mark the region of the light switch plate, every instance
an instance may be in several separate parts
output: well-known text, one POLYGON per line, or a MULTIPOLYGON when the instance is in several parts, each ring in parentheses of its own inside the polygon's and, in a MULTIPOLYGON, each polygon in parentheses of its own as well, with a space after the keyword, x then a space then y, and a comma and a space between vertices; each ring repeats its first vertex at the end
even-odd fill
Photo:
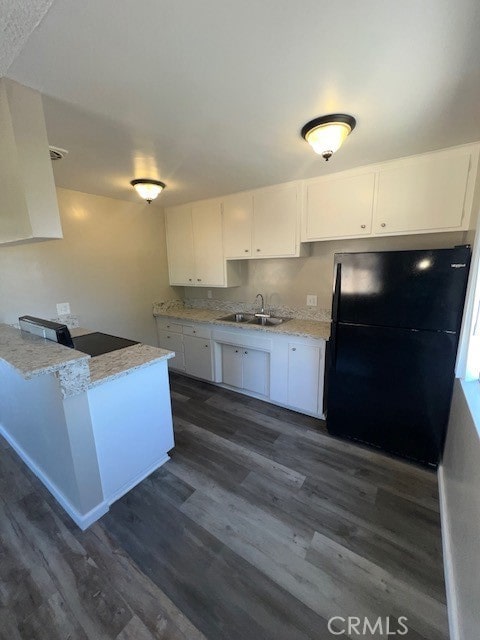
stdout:
POLYGON ((306 301, 307 306, 317 307, 317 295, 312 294, 308 294, 307 297, 307 303, 306 301))
POLYGON ((71 311, 70 307, 70 303, 66 302, 62 302, 64 303, 58 303, 56 304, 57 314, 59 316, 66 315, 70 315, 71 311))

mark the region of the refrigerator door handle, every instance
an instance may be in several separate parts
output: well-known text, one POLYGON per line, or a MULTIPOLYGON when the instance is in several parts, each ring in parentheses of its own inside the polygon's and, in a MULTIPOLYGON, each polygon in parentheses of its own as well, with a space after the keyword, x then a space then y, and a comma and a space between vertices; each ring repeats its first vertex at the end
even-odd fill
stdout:
POLYGON ((332 312, 332 323, 336 322, 338 317, 338 310, 340 298, 341 290, 341 269, 342 265, 339 261, 335 266, 334 287, 333 293, 332 312))

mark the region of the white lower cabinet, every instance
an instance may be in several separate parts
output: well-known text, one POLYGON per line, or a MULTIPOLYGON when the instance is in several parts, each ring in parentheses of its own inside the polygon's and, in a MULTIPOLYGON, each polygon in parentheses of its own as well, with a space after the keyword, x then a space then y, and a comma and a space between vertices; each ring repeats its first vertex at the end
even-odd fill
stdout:
POLYGON ((183 347, 183 334, 175 333, 158 329, 157 331, 159 347, 175 352, 175 357, 169 360, 168 361, 168 368, 181 371, 185 371, 185 363, 183 347))
POLYGON ((224 344, 221 346, 222 352, 222 373, 221 380, 224 384, 251 392, 259 395, 268 396, 269 392, 269 354, 260 350, 224 344))
POLYGON ((323 389, 324 350, 317 346, 307 345, 291 341, 288 345, 287 390, 287 404, 300 410, 309 413, 322 413, 322 405, 320 395, 320 389, 323 389), (320 376, 322 376, 322 385, 320 385, 320 376))
POLYGON ((214 325, 185 323, 181 321, 158 317, 156 321, 159 346, 175 352, 175 358, 168 361, 170 368, 210 382, 216 382, 289 408, 314 416, 322 416, 326 341, 325 340, 281 334, 275 334, 274 330, 266 332, 232 328, 224 329, 214 325))
POLYGON ((323 400, 325 357, 326 345, 325 341, 308 338, 288 336, 276 336, 273 345, 271 359, 270 399, 274 402, 311 415, 323 416, 323 400))
POLYGON ((211 340, 189 335, 184 335, 183 339, 185 363, 185 372, 191 375, 211 382, 214 378, 212 352, 211 340))
POLYGON ((185 324, 180 321, 172 321, 166 318, 156 317, 158 343, 159 347, 170 350, 175 352, 175 357, 168 361, 170 369, 186 372, 190 375, 210 381, 214 381, 214 365, 212 351, 211 332, 210 328, 204 325, 185 324))

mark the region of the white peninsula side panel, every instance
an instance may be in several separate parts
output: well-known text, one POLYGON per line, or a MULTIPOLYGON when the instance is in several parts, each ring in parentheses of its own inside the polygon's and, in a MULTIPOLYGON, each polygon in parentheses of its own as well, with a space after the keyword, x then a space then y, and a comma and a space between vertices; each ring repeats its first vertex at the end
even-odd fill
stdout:
POLYGON ((174 447, 173 429, 168 379, 167 361, 163 360, 130 375, 117 378, 88 390, 88 399, 104 497, 107 503, 111 504, 169 459, 167 452, 174 447))

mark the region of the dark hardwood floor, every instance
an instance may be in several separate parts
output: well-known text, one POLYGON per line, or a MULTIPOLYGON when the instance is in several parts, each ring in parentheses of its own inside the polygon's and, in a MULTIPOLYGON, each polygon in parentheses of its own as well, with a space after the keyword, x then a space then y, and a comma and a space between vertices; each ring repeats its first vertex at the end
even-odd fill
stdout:
MULTIPOLYGON (((444 640, 448 639, 436 475, 328 436, 321 421, 173 374, 171 381, 176 443, 171 460, 111 507, 110 513, 84 533, 79 530, 5 443, 0 446, 0 639, 73 640, 79 639, 168 640, 277 640, 390 637, 400 616, 407 618, 408 640, 444 640), (332 616, 362 618, 367 617, 372 625, 382 616, 383 633, 332 635, 326 624, 332 616), (390 617, 389 636, 385 618, 390 617)), ((334 627, 338 634, 347 626, 338 618, 334 627)))

